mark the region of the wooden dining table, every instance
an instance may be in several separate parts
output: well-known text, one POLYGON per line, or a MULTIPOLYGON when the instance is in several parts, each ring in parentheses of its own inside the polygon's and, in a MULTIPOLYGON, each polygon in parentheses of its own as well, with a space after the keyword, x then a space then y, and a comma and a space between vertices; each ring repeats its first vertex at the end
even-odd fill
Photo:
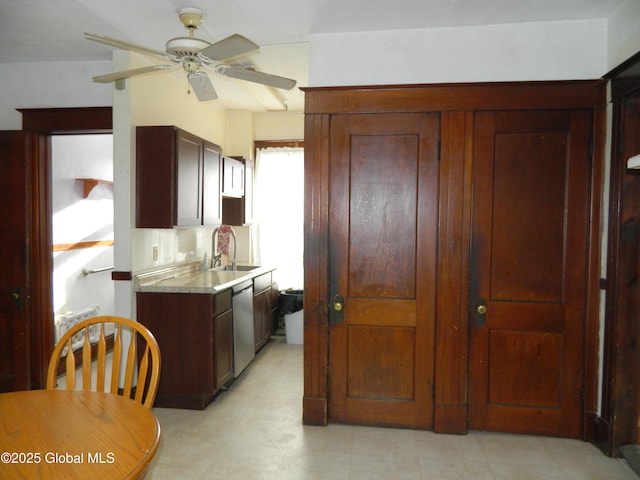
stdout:
POLYGON ((150 463, 158 448, 160 437, 160 424, 151 411, 133 400, 113 394, 87 391, 47 390, 32 390, 0 394, 0 479, 126 479, 143 478, 150 463))

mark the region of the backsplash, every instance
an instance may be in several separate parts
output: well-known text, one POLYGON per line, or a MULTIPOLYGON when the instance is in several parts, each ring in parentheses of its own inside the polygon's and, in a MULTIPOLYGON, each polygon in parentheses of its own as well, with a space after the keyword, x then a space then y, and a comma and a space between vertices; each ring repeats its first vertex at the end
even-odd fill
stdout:
MULTIPOLYGON (((200 227, 193 228, 157 229, 133 229, 132 244, 132 271, 136 272, 162 266, 202 259, 205 254, 211 259, 212 235, 214 228, 200 227), (154 246, 157 247, 157 260, 154 260, 154 246)), ((252 258, 251 251, 251 226, 233 226, 238 243, 237 256, 237 262, 251 262, 252 258)))

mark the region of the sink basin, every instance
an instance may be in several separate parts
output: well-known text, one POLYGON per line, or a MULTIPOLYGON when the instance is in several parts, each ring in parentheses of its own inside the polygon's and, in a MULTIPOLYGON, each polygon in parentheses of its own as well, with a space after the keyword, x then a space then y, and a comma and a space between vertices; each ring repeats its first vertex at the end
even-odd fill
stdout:
MULTIPOLYGON (((237 265, 235 269, 235 271, 250 271, 256 269, 261 267, 258 265, 237 265)), ((227 265, 223 267, 217 267, 209 269, 211 271, 234 271, 234 270, 231 265, 227 265)))
MULTIPOLYGON (((235 270, 240 271, 250 271, 259 268, 259 266, 255 265, 237 265, 235 269, 235 270)), ((231 265, 225 265, 224 270, 230 271, 234 270, 231 265)))

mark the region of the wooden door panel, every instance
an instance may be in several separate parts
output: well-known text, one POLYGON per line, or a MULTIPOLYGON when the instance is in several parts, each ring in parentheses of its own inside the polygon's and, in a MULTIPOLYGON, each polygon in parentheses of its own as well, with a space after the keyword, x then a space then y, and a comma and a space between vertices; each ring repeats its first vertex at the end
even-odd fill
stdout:
POLYGON ((30 207, 29 198, 30 192, 27 174, 30 165, 27 134, 20 132, 0 132, 0 202, 3 206, 3 217, 0 229, 0 244, 4 253, 0 257, 0 335, 0 392, 30 389, 30 372, 28 327, 29 321, 29 296, 30 288, 28 275, 30 238, 27 220, 30 207))
POLYGON ((504 112, 476 114, 474 128, 473 208, 471 261, 470 428, 577 437, 580 433, 582 416, 581 393, 583 382, 583 339, 585 316, 590 165, 589 156, 591 121, 589 112, 504 112), (481 305, 487 308, 483 316, 476 309, 481 305))
POLYGON ((415 209, 417 182, 406 182, 407 178, 418 179, 418 165, 416 161, 420 139, 415 135, 402 135, 352 135, 350 146, 350 192, 348 245, 349 249, 349 295, 353 297, 380 298, 415 298, 415 275, 417 219, 411 212, 415 209), (381 156, 382 152, 393 152, 391 158, 381 156), (361 245, 369 245, 366 250, 361 245))
POLYGON ((560 402, 559 385, 561 380, 560 371, 557 367, 561 362, 562 346, 562 335, 545 332, 525 331, 512 331, 495 329, 490 332, 489 370, 488 403, 495 405, 516 405, 538 407, 557 408, 560 402), (519 368, 504 368, 504 367, 518 364, 519 368), (517 390, 512 387, 518 385, 517 390))
POLYGON ((566 134, 559 132, 498 133, 495 138, 493 181, 493 196, 491 276, 491 296, 492 300, 555 302, 562 301, 565 186, 567 165, 562 160, 566 154, 567 144, 566 134))
POLYGON ((330 329, 330 382, 329 415, 332 421, 354 423, 431 428, 433 419, 432 393, 434 352, 436 244, 437 234, 437 148, 439 132, 439 117, 435 114, 337 116, 332 120, 329 217, 331 297, 338 295, 344 297, 344 309, 339 313, 330 314, 334 322, 342 315, 342 320, 330 329))
POLYGON ((406 347, 414 342, 414 329, 410 327, 394 327, 382 326, 374 327, 361 325, 351 327, 348 339, 349 343, 348 347, 350 363, 347 390, 347 396, 352 398, 357 397, 372 399, 379 399, 414 400, 414 379, 415 349, 406 347))
POLYGON ((384 299, 376 299, 360 298, 349 296, 349 321, 351 325, 387 325, 391 324, 395 326, 416 326, 416 304, 414 300, 405 300, 401 299, 391 302, 384 299))

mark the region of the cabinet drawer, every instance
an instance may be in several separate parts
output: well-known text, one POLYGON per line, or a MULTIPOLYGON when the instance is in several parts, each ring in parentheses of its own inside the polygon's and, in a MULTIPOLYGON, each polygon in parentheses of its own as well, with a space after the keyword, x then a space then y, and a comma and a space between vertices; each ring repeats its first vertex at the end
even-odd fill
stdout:
POLYGON ((230 310, 232 307, 232 290, 230 289, 217 294, 213 297, 214 309, 214 316, 218 316, 224 312, 230 310))
POLYGON ((254 278, 254 294, 270 287, 272 282, 272 278, 271 271, 262 275, 258 276, 254 278))

